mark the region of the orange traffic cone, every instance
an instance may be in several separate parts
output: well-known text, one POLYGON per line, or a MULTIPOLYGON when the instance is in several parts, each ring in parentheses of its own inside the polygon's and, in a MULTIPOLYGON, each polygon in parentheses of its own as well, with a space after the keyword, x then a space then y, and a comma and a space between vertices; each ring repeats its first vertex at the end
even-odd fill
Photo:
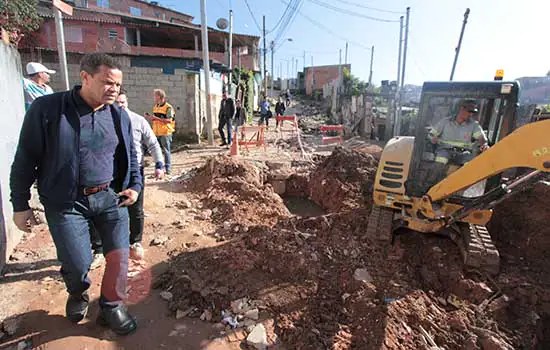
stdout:
POLYGON ((230 150, 230 156, 239 156, 238 135, 237 137, 238 133, 237 132, 233 132, 233 138, 230 150))

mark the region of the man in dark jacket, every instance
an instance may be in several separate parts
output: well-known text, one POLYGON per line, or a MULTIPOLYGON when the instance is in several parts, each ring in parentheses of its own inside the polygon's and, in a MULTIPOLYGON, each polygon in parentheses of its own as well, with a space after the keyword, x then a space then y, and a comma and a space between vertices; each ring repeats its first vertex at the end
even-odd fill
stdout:
POLYGON ((235 107, 233 99, 229 96, 228 92, 224 92, 223 97, 220 108, 219 115, 219 125, 218 130, 220 134, 223 143, 219 146, 224 146, 232 144, 232 120, 235 114, 235 107), (227 127, 227 141, 224 132, 224 127, 227 127))
POLYGON ((84 56, 80 64, 82 86, 75 86, 72 90, 41 97, 35 100, 27 112, 21 130, 19 142, 10 175, 11 200, 14 208, 14 222, 19 229, 29 232, 32 213, 29 207, 30 188, 37 179, 40 199, 44 205, 47 222, 57 250, 57 255, 62 265, 61 270, 69 295, 66 305, 66 317, 73 322, 80 322, 87 315, 89 299, 87 291, 91 283, 88 272, 92 259, 90 244, 90 227, 94 226, 102 237, 106 266, 101 288, 99 322, 122 336, 135 331, 137 324, 122 303, 126 296, 129 244, 128 206, 135 202, 142 187, 142 182, 133 141, 131 123, 127 112, 113 105, 119 93, 122 77, 121 69, 111 56, 99 53, 84 56))
MULTIPOLYGON (((275 107, 276 117, 283 116, 286 109, 285 103, 282 100, 282 98, 279 98, 278 102, 277 102, 275 107)), ((277 119, 276 124, 276 128, 280 127, 279 126, 279 122, 277 119)), ((282 120, 281 122, 281 127, 282 125, 282 120)))

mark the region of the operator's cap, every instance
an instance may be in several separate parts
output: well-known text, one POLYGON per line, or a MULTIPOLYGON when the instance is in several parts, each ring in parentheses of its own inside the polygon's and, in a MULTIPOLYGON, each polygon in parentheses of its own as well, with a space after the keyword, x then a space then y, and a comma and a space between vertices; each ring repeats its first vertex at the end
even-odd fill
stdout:
POLYGON ((28 75, 31 75, 43 72, 45 72, 49 74, 55 74, 56 72, 55 70, 51 70, 46 67, 40 63, 36 62, 29 62, 26 66, 26 70, 28 75))
POLYGON ((476 100, 472 99, 462 99, 460 103, 460 107, 464 107, 465 108, 470 112, 474 113, 478 113, 479 111, 478 104, 476 100))

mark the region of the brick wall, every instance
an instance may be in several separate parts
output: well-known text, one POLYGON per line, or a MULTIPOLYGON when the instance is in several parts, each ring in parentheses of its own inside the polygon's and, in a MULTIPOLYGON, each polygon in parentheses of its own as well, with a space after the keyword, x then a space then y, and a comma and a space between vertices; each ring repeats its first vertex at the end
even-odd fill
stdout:
MULTIPOLYGON (((164 74, 161 68, 130 67, 131 58, 127 56, 117 56, 122 67, 123 75, 123 86, 127 90, 130 109, 141 115, 147 112, 151 113, 153 105, 153 90, 157 88, 164 89, 167 94, 167 100, 176 110, 176 134, 185 136, 196 141, 201 134, 206 134, 206 126, 204 81, 199 82, 199 74, 186 71, 182 69, 176 69, 174 74, 164 74)), ((217 113, 221 99, 221 82, 213 77, 211 81, 211 100, 213 115, 213 128, 217 129, 217 113)), ((79 65, 75 63, 68 64, 70 86, 80 83, 79 65)), ((52 76, 51 85, 54 91, 62 91, 61 76, 58 72, 52 76)), ((59 71, 59 66, 57 62, 51 62, 43 61, 48 68, 59 71)), ((31 59, 30 54, 22 54, 23 68, 31 59)), ((76 62, 79 58, 69 53, 68 62, 76 62)))
MULTIPOLYGON (((339 78, 339 65, 333 65, 329 66, 307 67, 305 69, 305 81, 306 95, 312 95, 312 80, 314 77, 314 84, 315 82, 314 90, 322 90, 324 85, 328 84, 335 80, 339 78)), ((351 65, 342 65, 342 69, 346 68, 351 72, 351 65)))
MULTIPOLYGON (((171 10, 148 4, 144 1, 128 0, 109 0, 109 10, 130 14, 130 7, 141 8, 141 16, 152 18, 159 18, 158 16, 160 13, 160 19, 168 21, 172 20, 177 23, 190 23, 194 17, 186 15, 171 10)), ((93 9, 98 9, 97 4, 98 0, 88 0, 88 8, 93 9)))

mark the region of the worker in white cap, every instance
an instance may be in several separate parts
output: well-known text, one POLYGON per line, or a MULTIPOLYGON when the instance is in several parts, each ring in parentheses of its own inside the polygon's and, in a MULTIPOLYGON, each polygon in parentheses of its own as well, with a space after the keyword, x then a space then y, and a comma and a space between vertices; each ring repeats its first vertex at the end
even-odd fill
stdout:
POLYGON ((50 81, 50 75, 55 73, 55 70, 51 70, 46 67, 40 63, 34 62, 29 62, 26 66, 26 70, 28 77, 23 79, 24 83, 25 106, 26 110, 27 110, 35 99, 42 96, 52 94, 53 92, 52 88, 48 84, 50 81))

